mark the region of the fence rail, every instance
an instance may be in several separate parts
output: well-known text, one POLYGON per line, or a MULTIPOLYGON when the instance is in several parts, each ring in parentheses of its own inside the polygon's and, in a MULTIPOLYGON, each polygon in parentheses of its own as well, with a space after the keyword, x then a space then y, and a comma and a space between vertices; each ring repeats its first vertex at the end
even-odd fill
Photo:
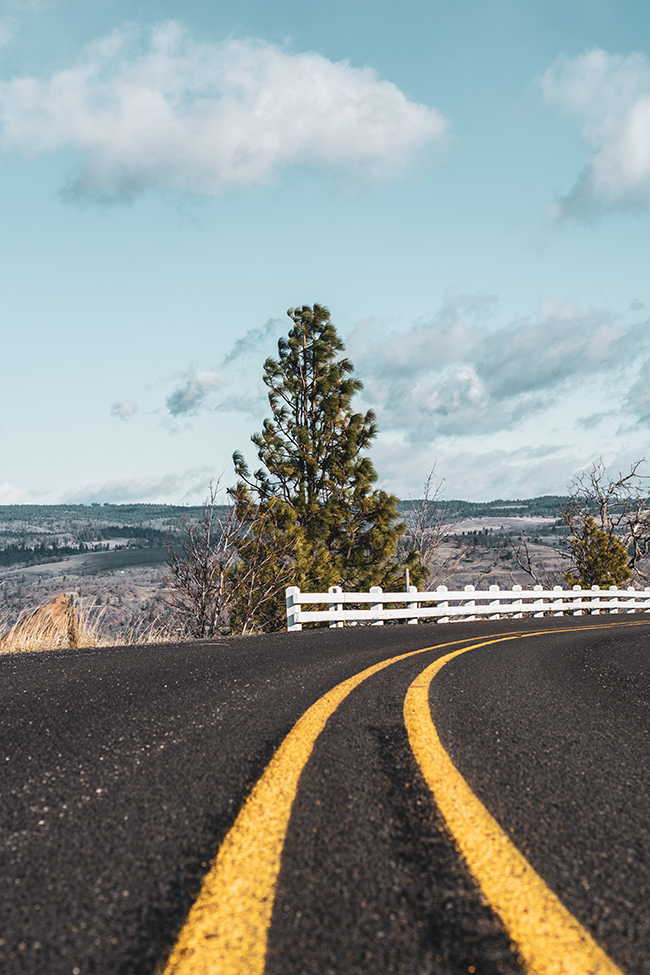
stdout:
POLYGON ((521 618, 526 614, 534 617, 610 613, 650 613, 650 586, 643 590, 593 587, 587 590, 576 586, 567 590, 559 586, 545 590, 541 585, 525 590, 519 585, 506 590, 492 584, 488 590, 476 590, 474 586, 465 586, 463 590, 452 590, 440 585, 435 591, 419 592, 412 585, 407 592, 384 592, 377 586, 364 593, 345 592, 339 587, 332 587, 325 593, 303 593, 296 586, 286 589, 287 630, 294 631, 302 629, 303 623, 329 622, 329 628, 360 624, 381 625, 388 621, 404 620, 408 624, 417 624, 420 619, 432 619, 442 623, 481 618, 496 619, 504 617, 521 618), (303 610, 303 605, 327 603, 327 609, 303 610))

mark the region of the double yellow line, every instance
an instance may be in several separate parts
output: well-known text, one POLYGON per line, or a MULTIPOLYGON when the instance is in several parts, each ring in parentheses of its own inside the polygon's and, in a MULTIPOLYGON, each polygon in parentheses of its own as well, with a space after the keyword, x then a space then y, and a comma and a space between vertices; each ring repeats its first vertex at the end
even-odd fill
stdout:
MULTIPOLYGON (((169 958, 163 975, 263 975, 267 942, 282 851, 300 775, 325 724, 344 699, 365 680, 389 666, 416 655, 468 642, 458 640, 405 653, 381 662, 340 683, 307 710, 281 744, 238 815, 204 881, 203 886, 169 958)), ((406 696, 404 714, 412 750, 459 849, 492 908, 499 914, 511 939, 517 945, 527 971, 536 975, 622 975, 617 968, 538 876, 466 784, 442 746, 431 717, 428 701, 429 683, 446 663, 463 653, 496 643, 559 631, 555 629, 497 637, 450 652, 430 665, 411 685, 406 696)))
POLYGON ((405 721, 412 750, 451 833, 490 906, 500 917, 511 939, 517 946, 526 971, 538 975, 620 975, 620 971, 587 932, 562 904, 512 843, 454 766, 441 742, 431 717, 428 695, 431 681, 446 663, 474 647, 469 647, 448 654, 430 665, 409 687, 404 706, 405 721))

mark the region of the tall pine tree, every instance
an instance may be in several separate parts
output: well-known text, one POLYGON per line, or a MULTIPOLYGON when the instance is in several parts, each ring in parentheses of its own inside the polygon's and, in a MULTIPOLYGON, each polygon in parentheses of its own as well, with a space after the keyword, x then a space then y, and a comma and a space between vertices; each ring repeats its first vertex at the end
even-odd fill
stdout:
MULTIPOLYGON (((375 584, 387 589, 403 584, 404 566, 394 562, 399 537, 407 528, 399 519, 397 497, 373 488, 377 475, 366 452, 377 433, 374 412, 355 413, 351 400, 362 388, 362 382, 353 376, 353 364, 340 354, 345 350, 326 307, 317 304, 287 311, 293 323, 288 335, 278 342, 278 359, 268 358, 264 365, 264 377, 272 416, 264 422, 262 432, 251 437, 262 465, 252 476, 240 452, 234 455, 235 470, 240 479, 237 490, 241 509, 254 502, 261 515, 272 501, 290 508, 302 533, 301 557, 294 562, 295 584, 322 592, 335 583, 353 591, 366 591, 375 584)), ((407 561, 416 585, 423 574, 417 552, 411 552, 407 561)))

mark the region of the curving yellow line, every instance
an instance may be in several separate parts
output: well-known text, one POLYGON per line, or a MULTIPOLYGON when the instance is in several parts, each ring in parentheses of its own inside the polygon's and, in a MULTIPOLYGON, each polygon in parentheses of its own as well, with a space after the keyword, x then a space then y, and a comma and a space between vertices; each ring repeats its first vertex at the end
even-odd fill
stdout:
POLYGON ((352 690, 369 677, 395 663, 417 654, 458 644, 468 640, 455 640, 405 653, 372 666, 336 686, 306 711, 283 741, 244 805, 221 847, 168 960, 164 975, 263 975, 267 941, 282 850, 299 777, 327 720, 352 690))
MULTIPOLYGON (((282 850, 300 775, 310 756, 317 738, 340 703, 362 682, 390 665, 421 653, 469 642, 471 637, 407 652, 372 666, 336 686, 307 710, 281 744, 248 798, 223 842, 168 959, 163 975, 263 975, 268 929, 271 919, 282 850)), ((600 629, 612 623, 591 627, 575 627, 507 635, 499 640, 523 638, 546 632, 556 633, 579 629, 600 629)), ((492 639, 471 645, 475 648, 499 641, 492 639)))
POLYGON ((432 719, 429 703, 430 682, 451 659, 474 648, 470 646, 448 654, 425 669, 409 688, 404 704, 404 717, 412 749, 437 804, 458 847, 491 907, 500 917, 511 939, 518 947, 527 971, 533 975, 622 975, 621 971, 608 957, 589 934, 561 903, 508 838, 456 769, 440 740, 432 719))

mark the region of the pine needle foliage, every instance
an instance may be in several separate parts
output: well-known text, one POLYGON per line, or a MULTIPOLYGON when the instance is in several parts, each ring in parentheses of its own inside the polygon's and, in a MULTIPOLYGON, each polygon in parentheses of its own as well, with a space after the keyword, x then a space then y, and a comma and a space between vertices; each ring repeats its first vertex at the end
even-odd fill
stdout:
MULTIPOLYGON (((240 452, 234 453, 239 509, 254 505, 262 518, 270 504, 283 506, 291 511, 302 540, 295 550, 292 584, 325 592, 331 584, 361 592, 377 584, 388 590, 404 582, 404 565, 394 561, 398 540, 407 528, 399 519, 398 497, 373 488, 377 475, 366 452, 378 433, 374 412, 358 413, 352 408, 353 397, 363 388, 349 359, 343 356, 344 347, 325 305, 290 308, 287 314, 293 323, 287 337, 278 341, 278 359, 268 358, 264 365, 263 381, 267 387, 271 417, 265 420, 262 431, 252 437, 261 465, 252 476, 240 452)), ((418 553, 409 553, 408 563, 418 577, 418 553)))
POLYGON ((601 589, 621 584, 632 578, 632 572, 628 566, 628 555, 625 547, 618 537, 599 528, 593 517, 584 517, 581 529, 575 533, 570 543, 572 558, 578 574, 568 572, 563 576, 568 585, 579 585, 586 589, 597 584, 601 589))
POLYGON ((238 542, 238 564, 231 577, 230 622, 234 630, 241 633, 274 631, 283 629, 286 624, 285 589, 304 580, 304 568, 307 563, 305 539, 292 508, 278 498, 272 498, 260 505, 255 503, 250 496, 239 488, 236 495, 236 507, 241 524, 248 527, 242 533, 238 542))

